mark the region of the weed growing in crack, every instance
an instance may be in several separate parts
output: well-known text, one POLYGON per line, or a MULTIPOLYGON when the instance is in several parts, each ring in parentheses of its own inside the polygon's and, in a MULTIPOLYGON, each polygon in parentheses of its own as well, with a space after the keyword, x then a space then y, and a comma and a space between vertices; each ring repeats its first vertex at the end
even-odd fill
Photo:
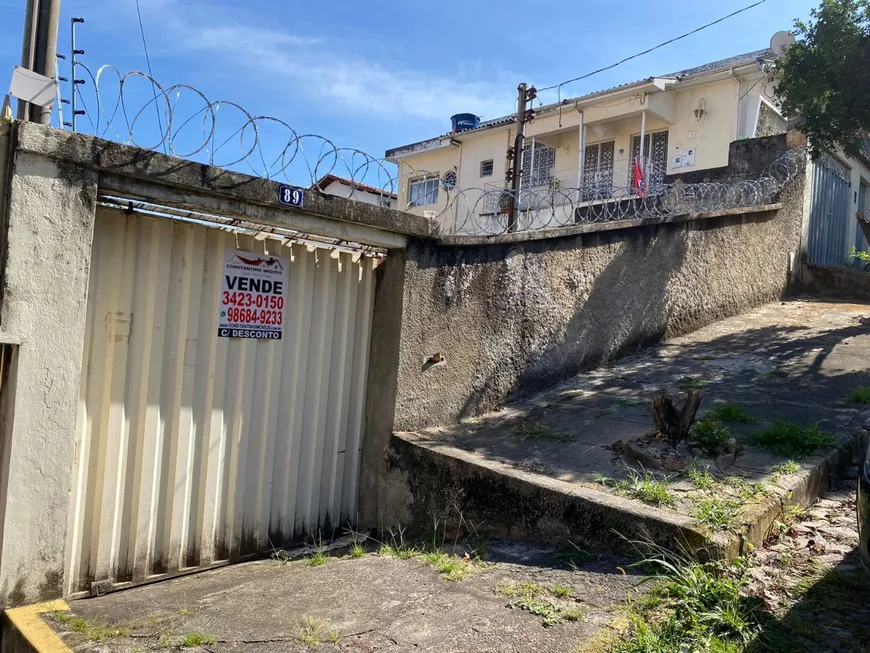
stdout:
POLYGON ((652 473, 646 472, 642 475, 630 469, 628 477, 614 483, 614 491, 618 494, 632 498, 652 506, 672 506, 677 502, 674 494, 669 490, 667 481, 659 481, 652 473))
POLYGON ((779 420, 767 429, 754 433, 751 437, 752 442, 776 454, 793 459, 801 459, 813 454, 819 449, 825 447, 832 446, 837 442, 831 434, 821 431, 818 425, 809 426, 783 420, 779 420))
POLYGON ((210 645, 216 643, 216 638, 207 634, 199 632, 191 632, 182 637, 179 643, 179 648, 195 648, 201 646, 210 645))
POLYGON ((309 616, 305 616, 299 629, 296 636, 296 641, 301 644, 309 648, 316 648, 322 641, 321 634, 327 625, 325 620, 314 618, 309 616))
POLYGON ((694 425, 690 433, 690 438, 695 441, 698 445, 708 453, 715 456, 724 452, 729 438, 729 431, 719 422, 705 417, 705 418, 694 425))
POLYGON ((707 414, 705 418, 716 422, 735 423, 754 423, 758 420, 745 409, 735 402, 729 401, 714 406, 707 414))

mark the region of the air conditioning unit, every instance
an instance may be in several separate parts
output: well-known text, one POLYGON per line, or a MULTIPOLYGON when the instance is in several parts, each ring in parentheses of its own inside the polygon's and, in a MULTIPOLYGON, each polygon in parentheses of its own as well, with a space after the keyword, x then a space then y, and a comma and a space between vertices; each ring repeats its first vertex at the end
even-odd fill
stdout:
POLYGON ((423 212, 423 217, 433 219, 437 216, 437 212, 432 210, 427 210, 423 212))

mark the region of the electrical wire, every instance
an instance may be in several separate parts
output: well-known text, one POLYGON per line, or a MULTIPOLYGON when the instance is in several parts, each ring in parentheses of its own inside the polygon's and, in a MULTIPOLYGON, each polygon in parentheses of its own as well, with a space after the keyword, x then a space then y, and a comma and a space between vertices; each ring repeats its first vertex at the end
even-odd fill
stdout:
MULTIPOLYGON (((154 78, 152 71, 145 33, 140 8, 139 0, 135 1, 139 26, 149 77, 154 78)), ((163 129, 160 114, 160 107, 157 98, 156 88, 152 86, 153 95, 158 124, 163 142, 164 153, 167 153, 166 138, 163 129)))
POLYGON ((615 68, 627 62, 645 55, 704 30, 765 3, 768 0, 758 0, 758 1, 711 22, 638 53, 634 54, 614 63, 591 72, 562 82, 558 84, 538 89, 538 93, 554 89, 558 90, 558 100, 561 104, 561 88, 568 84, 588 78, 595 75, 615 68))

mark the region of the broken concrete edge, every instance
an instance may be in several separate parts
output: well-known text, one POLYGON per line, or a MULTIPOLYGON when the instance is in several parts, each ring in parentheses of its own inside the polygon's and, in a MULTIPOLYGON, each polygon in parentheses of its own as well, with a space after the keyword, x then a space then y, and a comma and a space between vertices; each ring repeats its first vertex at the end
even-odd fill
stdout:
POLYGON ((782 209, 782 202, 771 204, 761 204, 731 209, 681 214, 668 216, 617 220, 598 223, 590 223, 573 226, 504 234, 483 236, 450 235, 441 237, 440 242, 445 245, 456 246, 472 246, 492 244, 510 244, 608 231, 629 229, 634 227, 685 222, 728 216, 737 216, 747 214, 773 213, 782 209))
POLYGON ((451 446, 422 440, 418 434, 411 432, 396 432, 388 446, 380 515, 382 529, 400 527, 412 534, 422 535, 431 532, 433 522, 452 524, 463 521, 481 535, 564 547, 589 545, 600 550, 643 552, 660 546, 710 560, 735 556, 739 541, 722 533, 713 533, 690 517, 658 509, 564 481, 523 471, 501 461, 476 455, 451 446))
POLYGON ((480 534, 552 544, 581 546, 585 542, 612 551, 616 548, 641 551, 649 544, 703 559, 733 559, 763 545, 774 523, 790 505, 810 506, 857 457, 859 438, 855 437, 840 446, 808 459, 810 468, 782 480, 774 494, 766 494, 746 506, 740 515, 743 525, 739 530, 713 531, 694 518, 657 508, 557 479, 518 470, 508 462, 476 455, 448 445, 424 440, 414 432, 393 433, 387 454, 384 495, 394 504, 382 506, 382 526, 393 527, 400 525, 421 535, 436 519, 450 521, 449 511, 454 510, 466 522, 478 521, 480 534), (530 512, 503 524, 496 522, 519 505, 530 512), (396 512, 395 505, 402 505, 405 510, 396 512))
MULTIPOLYGON (((57 129, 33 123, 16 121, 14 125, 16 150, 43 156, 107 174, 129 177, 161 185, 217 195, 230 199, 273 208, 282 208, 276 198, 281 181, 258 177, 167 155, 134 146, 121 144, 94 136, 57 129)), ((436 239, 440 233, 437 221, 412 214, 322 193, 318 191, 305 188, 305 205, 299 212, 340 221, 359 224, 399 234, 436 239)))
POLYGON ((71 650, 45 621, 43 617, 44 613, 69 611, 69 605, 64 600, 56 600, 6 610, 3 615, 0 637, 0 649, 5 653, 72 653, 71 650))
POLYGON ((786 476, 775 484, 774 494, 766 494, 744 508, 740 515, 743 525, 740 533, 734 535, 739 538, 738 554, 742 555, 748 553, 750 548, 762 546, 775 522, 783 515, 789 506, 809 507, 842 476, 846 468, 857 460, 862 437, 857 435, 842 443, 839 447, 829 449, 818 455, 809 457, 804 463, 810 467, 796 474, 786 476))

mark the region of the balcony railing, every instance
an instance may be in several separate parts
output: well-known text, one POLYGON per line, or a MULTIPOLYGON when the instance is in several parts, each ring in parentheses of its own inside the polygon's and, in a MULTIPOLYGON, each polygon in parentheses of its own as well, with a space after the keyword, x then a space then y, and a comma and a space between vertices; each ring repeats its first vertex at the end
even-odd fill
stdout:
MULTIPOLYGON (((574 205, 612 200, 620 200, 656 192, 662 188, 667 166, 660 162, 647 161, 645 176, 646 192, 635 189, 634 163, 625 158, 614 162, 613 167, 586 168, 581 182, 577 169, 555 172, 545 182, 532 185, 521 185, 518 197, 518 211, 536 211, 570 204, 574 205)), ((501 194, 496 191, 510 191, 510 184, 503 180, 486 184, 484 188, 485 194, 479 208, 480 215, 495 215, 507 213, 510 207, 510 192, 501 194)))

